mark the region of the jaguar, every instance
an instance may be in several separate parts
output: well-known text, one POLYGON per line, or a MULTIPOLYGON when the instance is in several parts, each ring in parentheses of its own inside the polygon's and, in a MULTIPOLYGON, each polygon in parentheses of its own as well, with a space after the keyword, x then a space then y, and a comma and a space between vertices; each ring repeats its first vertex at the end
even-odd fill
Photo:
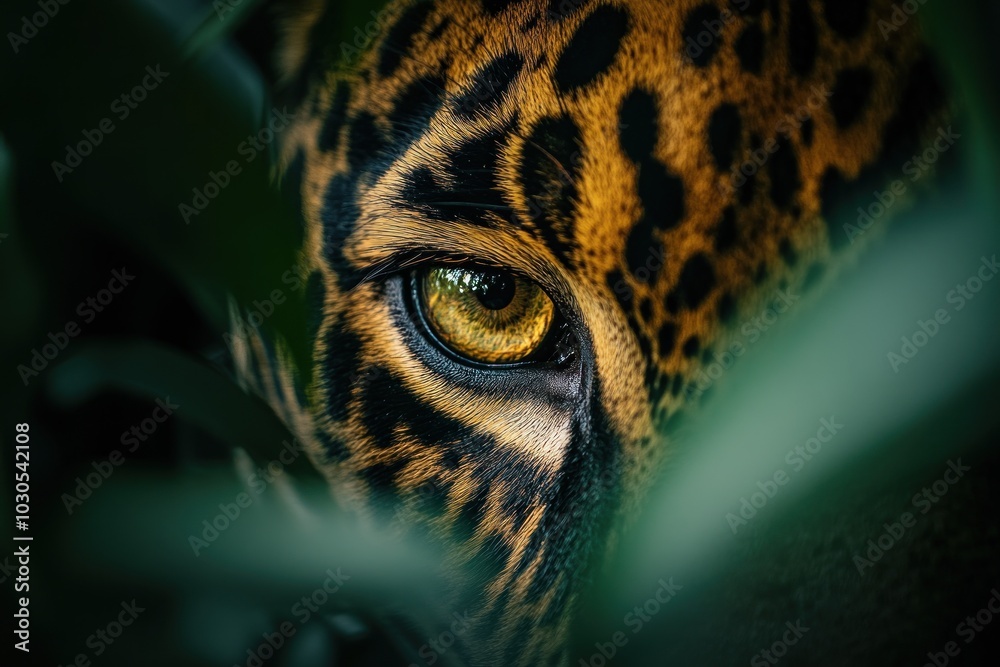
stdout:
POLYGON ((730 346, 742 321, 817 292, 878 236, 878 228, 855 240, 842 221, 947 121, 944 83, 914 20, 887 33, 878 26, 894 13, 892 0, 395 0, 375 18, 372 42, 360 53, 334 42, 332 1, 297 2, 281 15, 276 96, 296 111, 276 155, 276 177, 294 201, 304 228, 299 268, 309 299, 309 362, 297 365, 278 343, 256 341, 240 370, 294 430, 340 503, 376 524, 404 512, 407 528, 446 546, 447 567, 473 573, 454 592, 470 619, 459 650, 469 664, 566 665, 566 640, 585 583, 606 560, 671 451, 673 429, 711 393, 702 370, 730 346))

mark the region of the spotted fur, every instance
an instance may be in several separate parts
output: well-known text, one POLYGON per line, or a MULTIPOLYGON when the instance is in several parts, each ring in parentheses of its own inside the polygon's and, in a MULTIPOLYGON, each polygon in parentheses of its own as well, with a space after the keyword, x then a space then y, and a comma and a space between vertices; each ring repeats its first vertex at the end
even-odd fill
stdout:
POLYGON ((453 567, 473 562, 478 580, 468 589, 476 621, 463 649, 471 664, 566 665, 564 640, 581 586, 603 558, 619 527, 635 510, 649 479, 669 452, 672 423, 704 393, 698 374, 725 347, 743 320, 783 294, 799 294, 829 277, 850 246, 837 211, 853 211, 940 122, 944 97, 914 22, 885 39, 875 25, 892 11, 891 0, 561 0, 396 2, 389 7, 374 45, 347 65, 338 64, 325 3, 317 0, 287 19, 282 57, 283 93, 302 111, 284 138, 280 164, 283 182, 300 199, 306 234, 301 259, 315 318, 311 368, 281 370, 304 385, 304 400, 293 391, 271 391, 339 498, 367 516, 411 508, 414 523, 448 546, 453 567), (409 321, 405 276, 410 267, 429 262, 482 262, 516 271, 544 287, 572 326, 577 354, 562 368, 471 368, 443 357, 409 321))

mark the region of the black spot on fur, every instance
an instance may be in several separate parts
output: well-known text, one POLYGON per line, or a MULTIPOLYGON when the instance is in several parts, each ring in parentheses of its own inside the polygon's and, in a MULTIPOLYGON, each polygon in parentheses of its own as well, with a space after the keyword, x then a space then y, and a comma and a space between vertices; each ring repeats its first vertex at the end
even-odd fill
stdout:
POLYGON ((802 123, 800 130, 802 142, 804 146, 809 147, 812 145, 814 137, 814 132, 815 126, 812 118, 807 118, 802 123))
POLYGON ((758 16, 762 14, 767 4, 767 0, 730 0, 731 9, 738 14, 746 16, 758 16))
POLYGON ((779 244, 779 253, 786 264, 790 267, 794 267, 798 260, 798 255, 788 238, 783 238, 779 244))
POLYGON ((582 154, 580 131, 574 122, 567 116, 540 120, 531 131, 524 146, 519 172, 521 185, 528 201, 529 215, 535 220, 543 238, 556 255, 568 261, 573 245, 573 209, 577 192, 576 181, 582 154))
POLYGON ((639 310, 640 316, 644 321, 649 322, 652 318, 652 301, 648 297, 644 297, 640 304, 639 310))
POLYGON ((870 102, 874 78, 871 70, 866 67, 861 67, 843 70, 839 72, 829 102, 833 114, 839 128, 846 129, 852 125, 862 116, 870 102))
POLYGON ((619 116, 619 126, 620 138, 623 150, 630 160, 636 163, 640 163, 651 157, 658 138, 658 114, 655 99, 652 94, 640 89, 635 89, 626 96, 622 103, 619 116))
POLYGON ((368 484, 379 503, 379 514, 385 517, 389 516, 393 508, 398 506, 400 500, 395 478, 405 467, 408 461, 404 459, 387 463, 377 463, 361 470, 360 475, 368 484))
POLYGON ((681 296, 676 289, 667 294, 664 304, 667 310, 672 316, 679 312, 681 296))
POLYGON ((869 0, 824 0, 824 14, 827 24, 844 39, 852 39, 859 36, 865 28, 870 7, 869 0))
POLYGON ((344 327, 341 321, 329 327, 325 334, 326 357, 322 369, 323 384, 328 396, 326 411, 329 418, 335 422, 344 421, 348 416, 347 408, 350 397, 351 380, 356 374, 356 356, 360 353, 361 343, 355 334, 344 327))
POLYGON ((741 68, 746 72, 756 74, 760 73, 764 54, 764 35, 760 25, 755 23, 746 27, 737 39, 735 46, 735 51, 740 61, 741 68))
POLYGON ((581 23, 557 62, 554 75, 558 88, 565 92, 590 84, 611 66, 620 48, 622 40, 628 32, 629 16, 623 9, 606 5, 597 8, 581 23))
POLYGON ((716 284, 715 272, 709 258, 703 253, 697 253, 687 260, 682 270, 677 288, 683 304, 690 309, 697 309, 704 301, 716 284))
POLYGON ((650 160, 639 166, 638 186, 637 190, 643 210, 642 215, 630 232, 626 246, 626 260, 630 270, 637 278, 642 279, 638 273, 641 268, 649 272, 649 281, 654 279, 665 262, 665 250, 662 244, 654 235, 654 230, 666 230, 676 227, 683 218, 685 211, 683 181, 678 177, 669 173, 660 161, 650 160))
POLYGON ((428 42, 434 42, 438 40, 445 31, 451 25, 451 20, 449 17, 445 17, 428 33, 428 42))
POLYGON ((548 0, 547 17, 551 20, 562 20, 574 14, 585 4, 590 0, 548 0))
POLYGON ((498 15, 509 6, 512 4, 512 0, 483 0, 483 7, 487 14, 494 17, 498 15))
POLYGON ((377 156, 384 150, 386 143, 382 133, 376 125, 375 117, 367 112, 360 112, 349 127, 348 163, 352 169, 359 170, 377 156))
POLYGON ((672 354, 676 345, 677 331, 676 325, 672 322, 665 322, 660 328, 658 333, 659 353, 662 357, 666 357, 672 354))
POLYGON ((828 167, 822 178, 820 188, 820 195, 823 217, 828 231, 828 235, 831 246, 835 250, 841 248, 848 239, 846 234, 836 219, 838 210, 846 203, 844 199, 850 196, 854 188, 850 186, 840 171, 834 167, 828 167))
POLYGON ((745 206, 749 205, 753 200, 756 194, 757 180, 757 172, 747 176, 744 184, 738 188, 739 192, 739 203, 745 206))
POLYGON ((720 297, 717 307, 718 311, 718 315, 721 321, 724 325, 729 324, 735 314, 735 302, 732 294, 727 292, 720 297))
POLYGON ((665 252, 662 242, 653 237, 653 228, 645 216, 631 229, 626 242, 625 254, 626 262, 632 275, 641 283, 653 282, 661 267, 663 256, 665 252))
POLYGON ((644 218, 660 229, 668 230, 678 226, 685 214, 685 193, 683 179, 669 172, 659 161, 652 160, 640 166, 637 191, 644 210, 644 218))
POLYGON ((388 77, 398 68, 402 61, 403 55, 411 48, 413 37, 421 31, 433 7, 430 2, 419 2, 407 8, 399 19, 389 31, 379 50, 379 63, 377 69, 380 76, 388 77))
POLYGON ((730 103, 723 103, 716 108, 709 119, 708 128, 708 145, 717 167, 721 171, 729 171, 742 135, 742 121, 738 108, 730 103))
POLYGON ((608 272, 605 277, 606 284, 615 296, 620 306, 627 312, 630 310, 630 304, 634 296, 633 290, 620 271, 614 270, 608 272))
POLYGON ((494 58, 473 75, 471 85, 455 98, 454 105, 457 115, 469 120, 477 115, 486 115, 495 112, 507 91, 523 68, 524 62, 520 54, 508 52, 494 58))
POLYGON ((717 34, 716 29, 722 25, 720 11, 716 6, 709 4, 701 4, 688 13, 682 31, 682 47, 684 54, 694 64, 699 67, 707 66, 720 48, 722 39, 721 34, 717 34))
POLYGON ((736 217, 735 210, 731 206, 726 208, 723 212, 722 218, 715 230, 715 247, 717 251, 722 252, 733 247, 737 238, 736 217))
POLYGON ((343 127, 350 95, 350 88, 346 81, 338 81, 333 96, 333 102, 325 120, 318 139, 318 148, 324 152, 331 152, 336 150, 339 145, 340 134, 343 127))
POLYGON ((771 186, 770 192, 772 201, 780 208, 786 209, 790 207, 796 195, 802 186, 797 156, 793 145, 787 138, 781 138, 778 143, 778 149, 771 157, 768 163, 771 186))
POLYGON ((818 49, 818 34, 815 20, 808 0, 794 0, 791 6, 790 23, 788 31, 789 45, 789 58, 792 69, 798 76, 805 77, 812 73, 815 65, 818 49))
POLYGON ((687 358, 693 358, 700 352, 700 339, 696 336, 690 336, 684 343, 682 349, 682 354, 687 358))

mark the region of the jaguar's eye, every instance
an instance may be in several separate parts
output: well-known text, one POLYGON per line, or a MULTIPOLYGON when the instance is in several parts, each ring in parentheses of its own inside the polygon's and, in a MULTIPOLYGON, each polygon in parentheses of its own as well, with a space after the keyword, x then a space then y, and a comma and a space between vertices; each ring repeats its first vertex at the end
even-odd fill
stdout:
POLYGON ((424 320, 440 342, 455 354, 475 362, 490 364, 512 364, 531 360, 545 344, 556 317, 555 305, 545 292, 533 282, 499 270, 452 267, 435 267, 416 272, 416 290, 424 320))

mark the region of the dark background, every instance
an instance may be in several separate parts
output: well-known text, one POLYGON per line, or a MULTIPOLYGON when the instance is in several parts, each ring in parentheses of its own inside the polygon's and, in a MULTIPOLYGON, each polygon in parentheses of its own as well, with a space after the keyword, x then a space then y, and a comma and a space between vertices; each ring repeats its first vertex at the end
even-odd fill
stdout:
MULTIPOLYGON (((269 6, 253 12, 250 0, 220 21, 208 2, 70 1, 14 54, 6 38, 0 48, 0 384, 2 388, 3 506, 10 517, 13 424, 32 425, 32 660, 4 664, 69 664, 79 652, 94 656, 86 637, 115 618, 121 602, 136 598, 147 610, 94 665, 240 665, 297 598, 323 582, 321 562, 297 562, 295 547, 274 527, 285 520, 278 509, 256 524, 247 520, 200 558, 192 559, 185 539, 217 505, 239 493, 239 481, 231 472, 232 446, 245 447, 257 460, 273 459, 285 435, 275 418, 231 381, 224 341, 230 296, 249 313, 277 289, 288 298, 264 324, 285 333, 295 350, 303 314, 300 292, 282 278, 294 262, 299 230, 286 201, 272 184, 267 153, 247 164, 237 148, 271 111, 269 55, 274 38, 269 6), (158 399, 168 396, 181 406, 70 516, 61 498, 121 444, 121 434, 150 416, 158 399), (189 225, 177 209, 232 159, 244 169, 189 225), (116 128, 60 183, 51 165, 107 116, 116 128), (113 116, 112 101, 141 81, 147 64, 171 73, 124 121, 113 116), (26 387, 17 370, 72 320, 82 329, 26 387), (77 305, 100 292, 122 267, 136 278, 88 323, 77 305)), ((919 664, 950 639, 957 621, 980 608, 1000 581, 997 553, 997 391, 995 355, 983 353, 983 376, 950 392, 925 413, 913 415, 862 462, 817 481, 803 497, 711 557, 696 585, 614 659, 623 664, 745 664, 786 621, 812 613, 820 639, 783 659, 784 664, 919 664), (949 497, 950 507, 911 535, 912 549, 862 583, 840 557, 907 508, 911 490, 936 479, 943 460, 961 453, 978 461, 970 482, 949 497)), ((919 14, 952 74, 972 137, 954 199, 996 223, 998 85, 994 37, 1000 25, 1000 2, 927 3, 919 14)), ((272 664, 340 664, 383 664, 387 645, 418 647, 423 639, 401 637, 371 609, 404 594, 394 583, 402 568, 333 603, 272 664)), ((626 585, 633 567, 624 562, 609 581, 597 583, 578 634, 579 656, 588 659, 622 625, 623 599, 640 601, 626 585)), ((380 3, 344 2, 340 32, 330 43, 350 42, 380 3)), ((992 664, 999 622, 963 649, 955 664, 992 664)), ((21 31, 22 17, 39 11, 36 3, 15 1, 0 8, 0 30, 21 31)), ((301 479, 315 482, 301 459, 290 469, 301 479)), ((360 540, 349 533, 333 533, 340 548, 360 540)))

